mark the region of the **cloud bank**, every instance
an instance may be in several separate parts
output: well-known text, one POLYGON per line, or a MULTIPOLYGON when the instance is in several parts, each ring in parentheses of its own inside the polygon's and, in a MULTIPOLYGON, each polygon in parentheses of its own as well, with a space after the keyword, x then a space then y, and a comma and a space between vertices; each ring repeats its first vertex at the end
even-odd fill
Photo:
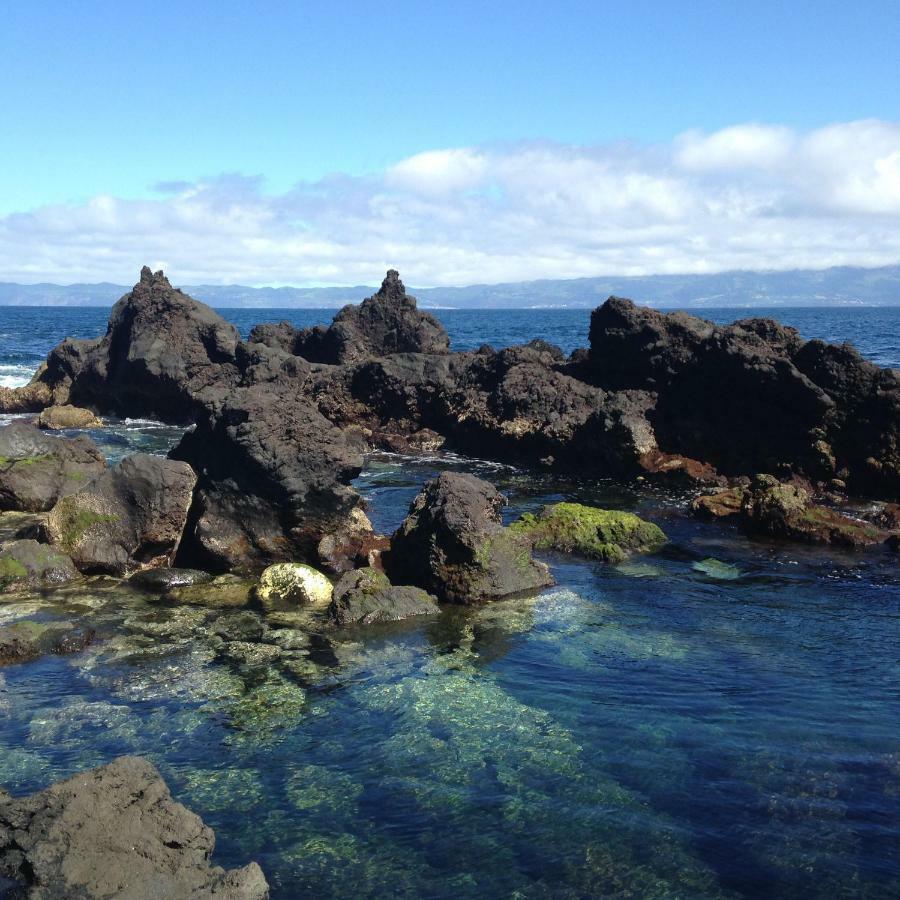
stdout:
POLYGON ((276 195, 266 192, 263 178, 233 175, 158 184, 154 200, 98 196, 80 205, 47 206, 0 217, 0 281, 132 281, 142 262, 167 269, 179 283, 336 284, 373 283, 389 265, 399 268, 407 282, 423 286, 588 276, 715 272, 733 269, 821 268, 836 265, 876 266, 900 262, 900 123, 865 119, 804 132, 763 124, 743 124, 712 133, 686 132, 667 144, 644 146, 623 142, 585 147, 546 142, 431 150, 408 158, 379 173, 365 177, 335 174, 276 195))

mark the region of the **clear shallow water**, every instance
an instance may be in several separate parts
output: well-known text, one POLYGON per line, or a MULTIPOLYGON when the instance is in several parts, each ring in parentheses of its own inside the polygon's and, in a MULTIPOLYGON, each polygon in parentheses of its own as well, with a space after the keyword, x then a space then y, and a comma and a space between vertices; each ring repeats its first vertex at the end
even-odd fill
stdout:
MULTIPOLYGON (((560 497, 639 511, 660 524, 672 539, 665 551, 615 568, 549 556, 558 585, 537 597, 312 640, 292 676, 266 667, 243 672, 217 659, 207 639, 218 627, 214 613, 160 609, 118 587, 95 583, 71 591, 64 604, 0 599, 0 623, 20 617, 65 617, 89 610, 108 640, 82 655, 0 669, 0 784, 21 792, 128 751, 148 755, 161 769, 176 796, 203 816, 217 832, 216 862, 229 866, 259 860, 278 898, 320 897, 893 897, 900 893, 900 590, 896 558, 886 554, 844 555, 752 542, 732 531, 683 517, 681 497, 614 484, 538 479, 506 467, 449 457, 416 460, 376 454, 358 482, 377 528, 395 529, 420 485, 440 468, 466 469, 490 479, 510 496, 509 517, 560 497)), ((110 454, 151 439, 160 452, 178 435, 135 423, 106 445, 110 454)))

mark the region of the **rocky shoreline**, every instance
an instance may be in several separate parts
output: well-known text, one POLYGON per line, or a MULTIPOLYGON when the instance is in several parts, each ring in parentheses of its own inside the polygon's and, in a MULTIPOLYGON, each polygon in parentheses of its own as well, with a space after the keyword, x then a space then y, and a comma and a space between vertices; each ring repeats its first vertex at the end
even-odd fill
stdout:
MULTIPOLYGON (((551 570, 534 552, 553 551, 614 563, 664 545, 664 531, 632 514, 559 502, 503 526, 503 495, 475 476, 445 473, 426 484, 393 536, 376 533, 352 484, 370 448, 419 453, 443 448, 542 471, 654 481, 687 489, 691 514, 771 539, 854 549, 900 547, 900 376, 864 361, 852 347, 807 340, 771 320, 748 319, 723 327, 680 313, 665 315, 613 297, 591 314, 590 347, 567 356, 542 340, 498 351, 451 352, 445 329, 407 295, 397 272, 389 271, 378 294, 340 311, 330 326, 298 330, 285 323, 257 326, 246 342, 218 315, 145 268, 137 285, 114 306, 105 337, 59 344, 28 387, 0 390, 0 411, 40 415, 0 428, 0 592, 50 594, 92 579, 110 579, 169 609, 198 611, 182 635, 190 641, 198 627, 213 636, 216 654, 241 671, 276 662, 285 676, 302 684, 312 642, 328 644, 330 631, 437 614, 443 604, 471 604, 538 591, 552 583, 551 570), (99 415, 146 416, 188 427, 168 458, 135 453, 111 468, 88 436, 56 436, 52 430, 95 427, 99 415)), ((18 622, 0 627, 0 666, 49 654, 75 653, 108 637, 87 615, 70 621, 18 622)), ((68 782, 19 802, 0 795, 0 866, 12 880, 37 869, 21 834, 9 830, 26 809, 78 807, 68 782)), ((226 879, 230 896, 266 896, 262 874, 209 873, 210 836, 193 847, 190 863, 168 858, 158 864, 212 893, 204 879, 226 879)), ((138 760, 107 766, 136 768, 132 775, 153 784, 168 814, 186 816, 138 760)), ((54 873, 39 876, 51 887, 27 896, 61 896, 54 873)), ((88 873, 78 889, 97 897, 96 873, 88 873)), ((106 829, 121 809, 101 816, 106 829)), ((80 776, 102 782, 108 773, 80 776)))

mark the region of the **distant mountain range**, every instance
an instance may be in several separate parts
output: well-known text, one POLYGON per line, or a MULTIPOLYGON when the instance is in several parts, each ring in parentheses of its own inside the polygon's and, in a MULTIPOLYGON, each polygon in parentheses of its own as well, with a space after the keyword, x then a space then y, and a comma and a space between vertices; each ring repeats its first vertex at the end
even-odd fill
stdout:
MULTIPOLYGON (((765 271, 761 272, 739 271, 700 275, 659 275, 639 277, 596 277, 565 280, 544 280, 463 287, 409 288, 424 308, 594 308, 613 293, 651 306, 684 308, 852 305, 900 305, 900 265, 877 268, 838 267, 820 270, 765 271)), ((214 307, 263 308, 337 308, 349 302, 358 302, 375 291, 375 286, 295 288, 250 287, 235 285, 199 285, 182 287, 186 292, 214 307)), ((109 306, 131 288, 110 283, 62 285, 48 284, 25 285, 0 282, 0 306, 109 306)))

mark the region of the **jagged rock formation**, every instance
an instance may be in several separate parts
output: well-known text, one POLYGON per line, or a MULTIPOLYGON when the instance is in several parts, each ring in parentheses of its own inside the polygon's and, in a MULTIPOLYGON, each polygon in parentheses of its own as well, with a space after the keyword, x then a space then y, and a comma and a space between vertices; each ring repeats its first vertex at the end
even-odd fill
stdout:
POLYGON ((445 472, 429 482, 412 503, 408 516, 394 535, 386 569, 393 583, 417 585, 445 602, 468 604, 541 588, 552 583, 548 567, 532 559, 529 539, 502 527, 499 514, 506 499, 489 483, 470 475, 445 472))
POLYGON ((189 465, 147 454, 133 454, 95 480, 87 488, 61 499, 50 512, 46 526, 47 535, 52 545, 70 557, 82 572, 124 575, 139 568, 171 565, 178 550, 197 477, 189 465))
POLYGON ((174 289, 161 271, 154 273, 144 266, 138 283, 113 306, 106 335, 96 340, 66 340, 52 351, 43 370, 36 377, 36 382, 47 386, 55 404, 70 403, 120 415, 157 417, 167 421, 190 422, 200 396, 209 389, 219 390, 235 380, 234 353, 240 337, 236 329, 207 306, 174 289))
POLYGON ((259 341, 316 362, 345 364, 369 357, 378 357, 404 352, 443 353, 449 352, 449 338, 441 323, 430 314, 418 310, 415 298, 407 294, 397 270, 389 270, 378 292, 357 305, 347 305, 336 314, 330 327, 317 326, 311 329, 295 330, 287 323, 257 327, 250 335, 250 342, 259 341))
POLYGON ((156 769, 145 759, 122 756, 106 766, 67 779, 30 796, 16 799, 0 790, 0 893, 40 900, 117 897, 126 900, 142 900, 149 897, 189 898, 214 897, 224 900, 266 900, 269 890, 261 869, 254 863, 228 872, 210 863, 216 837, 199 817, 174 801, 156 769))
POLYGON ((89 438, 82 435, 72 439, 46 435, 32 425, 22 421, 16 421, 0 429, 0 510, 14 510, 28 512, 38 512, 51 509, 60 498, 79 490, 106 470, 105 457, 89 438))

